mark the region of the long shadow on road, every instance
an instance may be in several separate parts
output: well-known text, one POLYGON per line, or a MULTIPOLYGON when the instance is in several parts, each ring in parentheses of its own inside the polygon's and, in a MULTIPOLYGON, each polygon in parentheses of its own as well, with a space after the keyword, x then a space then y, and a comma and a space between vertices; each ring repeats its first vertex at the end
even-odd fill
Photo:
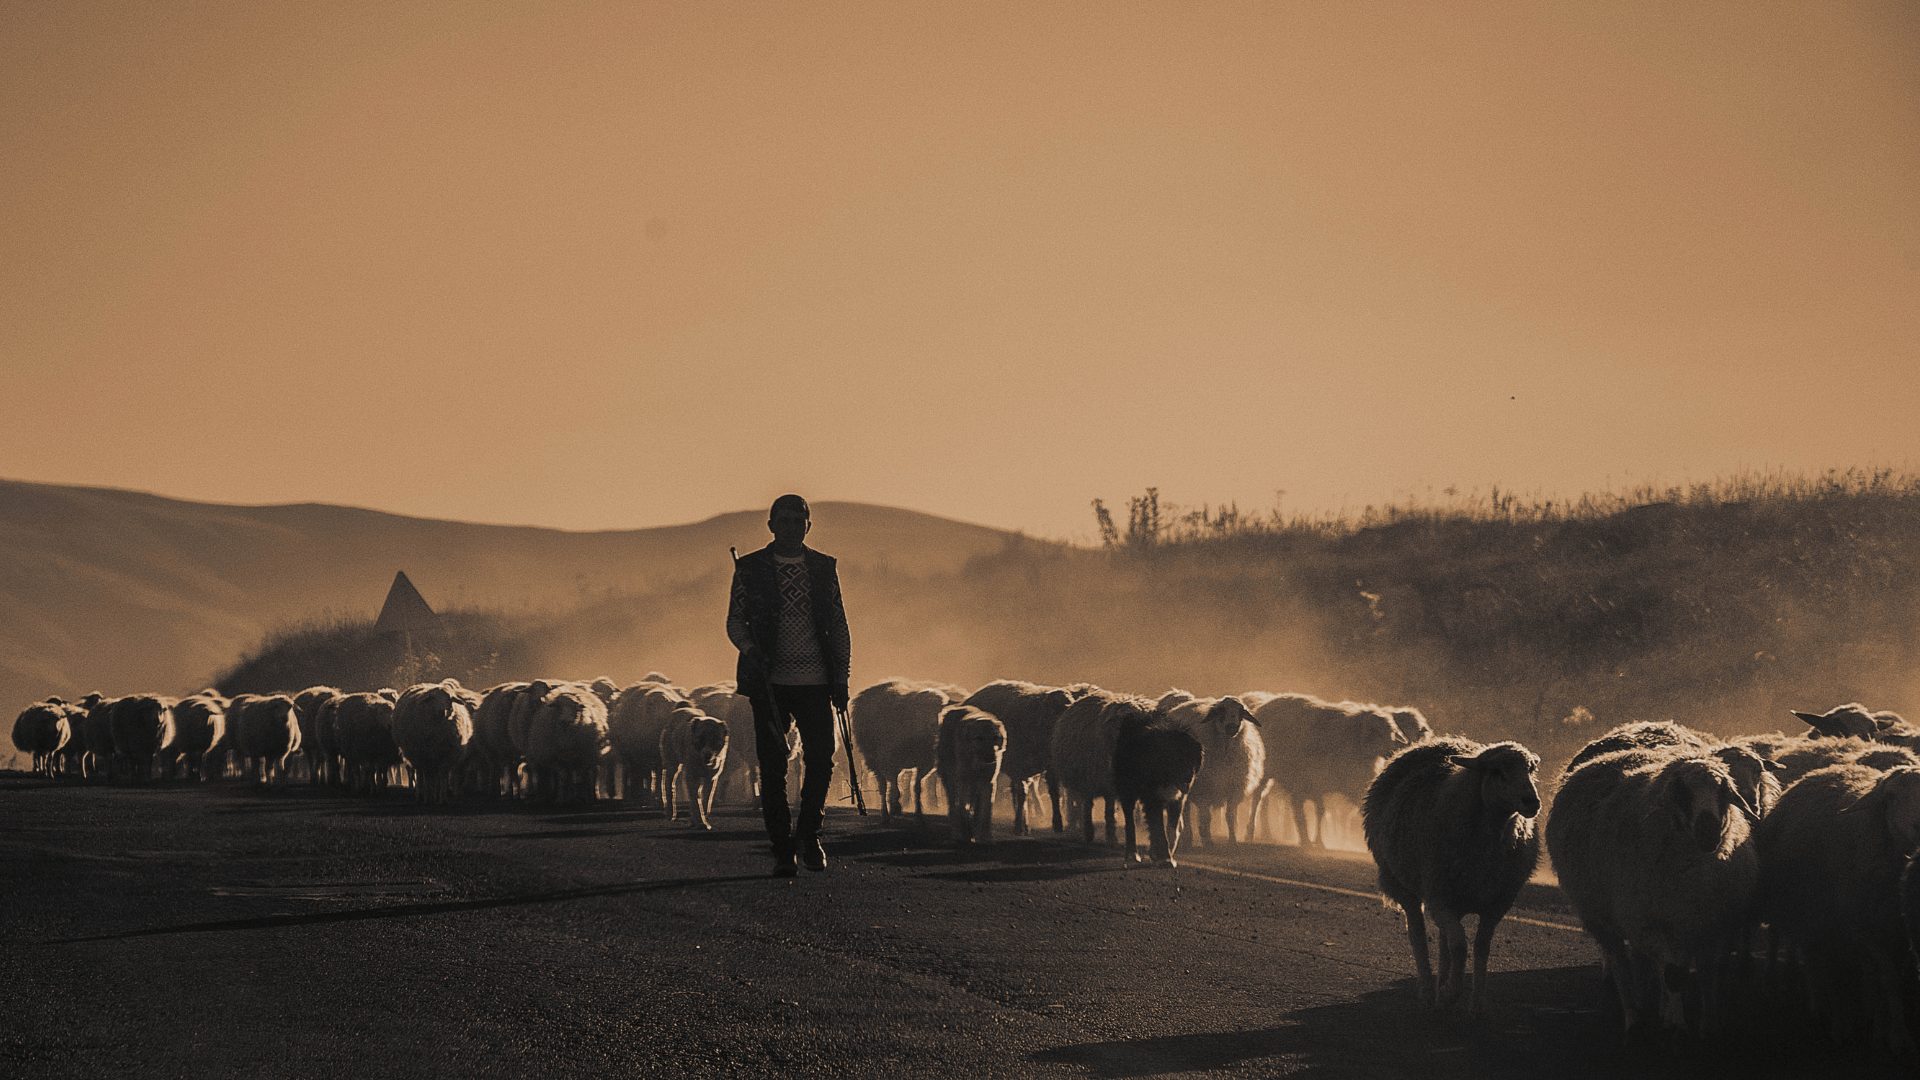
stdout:
POLYGON ((194 923, 127 931, 113 934, 55 940, 48 944, 61 945, 187 933, 208 933, 425 916, 604 897, 611 897, 750 881, 766 881, 765 874, 753 874, 654 881, 640 881, 502 897, 431 903, 401 904, 341 911, 288 914, 194 923))
POLYGON ((1595 965, 1490 973, 1490 1014, 1474 1018, 1457 1009, 1430 1010, 1417 1006, 1411 978, 1352 1000, 1290 1012, 1273 1025, 1246 1030, 1181 1034, 1075 1044, 1033 1052, 1034 1063, 1078 1066, 1097 1078, 1126 1078, 1214 1070, 1283 1072, 1290 1076, 1520 1078, 1561 1077, 1707 1078, 1911 1076, 1897 1062, 1858 1047, 1838 1048, 1807 1035, 1776 1009, 1756 1008, 1729 1034, 1688 1046, 1622 1043, 1617 1012, 1608 1011, 1595 965))

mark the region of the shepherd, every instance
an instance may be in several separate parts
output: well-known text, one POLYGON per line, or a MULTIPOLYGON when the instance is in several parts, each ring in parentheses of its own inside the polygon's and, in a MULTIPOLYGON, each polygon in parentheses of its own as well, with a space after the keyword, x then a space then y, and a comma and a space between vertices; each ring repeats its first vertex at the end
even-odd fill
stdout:
POLYGON ((819 872, 827 866, 819 838, 833 767, 836 714, 847 710, 850 678, 850 636, 834 559, 803 544, 811 526, 810 508, 802 496, 787 493, 773 502, 767 526, 775 539, 765 547, 736 558, 727 621, 728 637, 740 653, 735 672, 739 691, 752 701, 755 749, 760 771, 763 818, 774 851, 776 876, 794 876, 797 862, 819 872), (804 766, 798 820, 791 820, 786 784, 787 732, 798 726, 804 766))

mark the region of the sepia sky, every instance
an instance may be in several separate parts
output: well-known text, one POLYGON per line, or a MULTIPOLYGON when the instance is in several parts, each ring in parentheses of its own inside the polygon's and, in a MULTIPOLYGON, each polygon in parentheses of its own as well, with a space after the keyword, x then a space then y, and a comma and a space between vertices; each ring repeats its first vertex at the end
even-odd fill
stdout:
POLYGON ((1491 485, 1553 495, 1766 467, 1920 466, 1920 9, 1910 2, 1005 3, 324 3, 0 1, 0 477, 123 487, 220 502, 336 502, 425 516, 588 529, 666 525, 764 504, 779 492, 890 504, 1065 538, 1091 532, 1090 498, 1116 503, 1152 484, 1172 501, 1321 511, 1491 485))

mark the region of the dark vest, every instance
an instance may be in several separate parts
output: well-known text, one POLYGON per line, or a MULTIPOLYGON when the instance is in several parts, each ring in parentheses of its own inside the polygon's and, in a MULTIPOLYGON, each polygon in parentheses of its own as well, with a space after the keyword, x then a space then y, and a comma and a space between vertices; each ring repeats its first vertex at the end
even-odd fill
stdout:
MULTIPOLYGON (((736 570, 745 594, 745 611, 750 635, 763 654, 770 657, 776 639, 780 600, 776 566, 770 546, 740 556, 736 570)), ((813 627, 823 664, 831 682, 847 665, 847 658, 835 647, 834 620, 844 621, 844 611, 833 601, 838 589, 836 559, 808 548, 803 552, 809 577, 809 598, 813 627)), ((763 672, 748 665, 743 655, 736 663, 736 680, 742 693, 750 693, 764 685, 763 672)))

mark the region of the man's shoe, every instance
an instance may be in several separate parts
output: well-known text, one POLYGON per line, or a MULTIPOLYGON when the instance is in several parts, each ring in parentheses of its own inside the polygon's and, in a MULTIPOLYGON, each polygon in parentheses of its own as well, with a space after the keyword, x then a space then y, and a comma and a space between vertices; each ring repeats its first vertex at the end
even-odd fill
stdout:
POLYGON ((773 875, 777 877, 794 877, 797 873, 797 868, 795 856, 792 851, 783 851, 776 853, 773 875))
POLYGON ((826 861, 824 851, 817 838, 808 838, 797 842, 799 861, 811 871, 816 872, 824 871, 826 867, 826 861))

